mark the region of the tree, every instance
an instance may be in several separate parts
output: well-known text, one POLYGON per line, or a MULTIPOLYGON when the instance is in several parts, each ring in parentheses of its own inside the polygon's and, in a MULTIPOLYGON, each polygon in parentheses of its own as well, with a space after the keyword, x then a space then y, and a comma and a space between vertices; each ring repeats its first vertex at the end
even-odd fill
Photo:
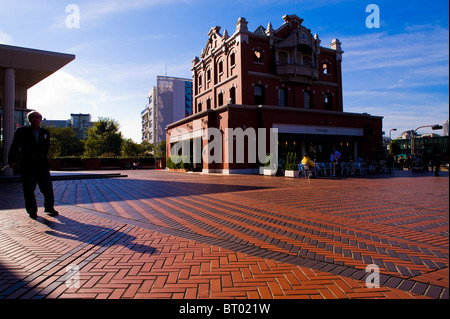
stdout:
POLYGON ((389 154, 392 155, 397 155, 401 153, 401 149, 398 143, 397 139, 390 141, 389 150, 389 154))
POLYGON ((114 154, 117 156, 121 154, 121 147, 123 139, 122 134, 119 130, 119 123, 115 120, 110 118, 104 117, 99 117, 98 122, 95 123, 94 127, 90 128, 88 132, 88 139, 86 139, 84 157, 97 157, 107 153, 110 154, 114 154))
POLYGON ((49 149, 48 156, 49 159, 53 159, 57 157, 60 157, 60 151, 61 147, 60 143, 56 138, 52 137, 50 139, 50 145, 49 149))
POLYGON ((154 144, 150 144, 148 141, 144 141, 141 143, 141 147, 143 152, 143 156, 149 156, 153 153, 154 149, 154 144))
POLYGON ((166 156, 166 141, 163 141, 159 143, 155 150, 155 158, 165 158, 166 156))
POLYGON ((51 140, 50 141, 50 147, 51 153, 49 156, 57 157, 78 156, 82 154, 84 149, 83 141, 77 138, 75 133, 72 128, 68 127, 60 128, 62 127, 50 127, 42 126, 50 131, 51 140))
POLYGON ((122 140, 121 151, 121 156, 124 157, 140 157, 142 153, 142 148, 140 144, 136 143, 130 138, 122 140))

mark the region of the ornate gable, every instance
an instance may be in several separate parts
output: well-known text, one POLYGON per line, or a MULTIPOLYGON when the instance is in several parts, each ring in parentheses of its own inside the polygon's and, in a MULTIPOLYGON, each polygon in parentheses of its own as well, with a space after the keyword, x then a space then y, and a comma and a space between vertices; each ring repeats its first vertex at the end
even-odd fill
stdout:
POLYGON ((223 41, 228 37, 227 31, 225 29, 225 36, 221 35, 220 32, 221 28, 220 26, 216 26, 212 28, 211 28, 209 32, 208 33, 208 39, 206 43, 205 47, 202 52, 201 58, 203 58, 211 54, 213 50, 214 50, 222 45, 223 41))

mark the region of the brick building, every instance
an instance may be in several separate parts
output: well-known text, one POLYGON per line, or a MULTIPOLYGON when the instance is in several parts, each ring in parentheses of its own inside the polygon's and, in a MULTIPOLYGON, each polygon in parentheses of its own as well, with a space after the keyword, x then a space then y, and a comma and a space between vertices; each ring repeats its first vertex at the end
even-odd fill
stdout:
MULTIPOLYGON (((260 26, 253 32, 249 31, 245 18, 239 18, 234 34, 230 36, 226 29, 221 35, 219 26, 210 29, 206 45, 199 57, 195 57, 192 68, 193 82, 193 115, 171 124, 166 127, 167 155, 175 144, 190 142, 190 157, 196 151, 192 149, 201 145, 203 160, 197 165, 206 172, 239 173, 257 173, 261 164, 248 161, 236 163, 236 146, 230 143, 227 128, 255 129, 262 128, 278 130, 278 157, 285 158, 288 151, 296 152, 298 158, 305 152, 311 153, 317 161, 329 161, 331 151, 335 148, 341 152, 344 160, 353 160, 359 157, 377 159, 381 156, 382 144, 382 117, 367 114, 347 113, 343 111, 341 64, 343 52, 339 40, 334 38, 329 48, 321 46, 321 40, 302 24, 304 20, 295 15, 285 15, 283 24, 275 30, 269 22, 267 28, 260 26), (222 133, 222 150, 214 149, 222 154, 223 161, 205 161, 212 154, 206 147, 211 140, 205 134, 208 128, 215 128, 222 133), (234 153, 231 163, 227 160, 230 153, 234 153)), ((247 137, 245 151, 246 160, 249 139, 259 139, 259 135, 247 137)), ((193 161, 200 162, 197 156, 193 161)))

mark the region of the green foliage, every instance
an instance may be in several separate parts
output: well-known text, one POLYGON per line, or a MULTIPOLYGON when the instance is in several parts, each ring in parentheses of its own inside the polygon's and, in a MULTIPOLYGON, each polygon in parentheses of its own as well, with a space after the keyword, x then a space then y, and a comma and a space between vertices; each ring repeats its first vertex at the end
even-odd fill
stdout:
POLYGON ((397 155, 401 153, 402 151, 398 142, 397 139, 390 141, 389 152, 389 154, 392 155, 397 155))
POLYGON ((131 139, 125 139, 122 141, 121 148, 121 156, 124 157, 138 157, 142 155, 142 149, 140 144, 136 143, 131 139))
POLYGON ((114 153, 109 153, 108 152, 101 154, 101 156, 99 157, 104 158, 119 158, 119 156, 118 155, 114 153))
MULTIPOLYGON (((141 145, 140 143, 141 148, 142 156, 148 156, 152 154, 155 148, 153 144, 151 144, 147 141, 142 141, 141 145)), ((164 145, 164 150, 165 148, 165 143, 164 145)))
POLYGON ((59 127, 50 127, 43 125, 42 127, 49 130, 51 139, 50 140, 50 147, 49 158, 61 157, 74 156, 78 156, 82 154, 84 149, 84 141, 79 140, 71 127, 67 127, 63 128, 59 127))
MULTIPOLYGON (((154 145, 144 141, 140 144, 135 142, 131 139, 124 139, 119 129, 119 123, 115 120, 110 118, 100 117, 98 121, 88 132, 88 140, 79 140, 74 130, 70 127, 61 128, 59 127, 51 127, 43 125, 43 127, 50 131, 50 148, 48 157, 51 159, 55 158, 78 157, 82 156, 85 158, 116 158, 120 156, 129 158, 146 157, 151 157, 154 150, 154 145)), ((165 157, 165 142, 162 142, 157 148, 160 157, 165 157)))
POLYGON ((121 147, 123 139, 122 134, 119 130, 119 124, 116 120, 109 118, 99 117, 98 122, 95 123, 94 127, 90 128, 88 132, 88 138, 85 145, 84 157, 96 157, 103 154, 107 153, 111 153, 117 156, 121 153, 121 147))
POLYGON ((268 167, 273 166, 273 154, 269 153, 266 156, 265 164, 264 166, 268 168, 268 167))
POLYGON ((155 150, 155 158, 165 158, 166 156, 166 141, 161 141, 157 146, 155 150))
POLYGON ((285 169, 288 170, 296 170, 296 169, 297 163, 296 165, 297 159, 297 154, 294 152, 288 152, 286 160, 286 164, 285 169))
POLYGON ((53 159, 57 157, 60 157, 60 151, 61 147, 60 143, 56 138, 52 137, 50 139, 50 145, 49 149, 48 156, 49 159, 53 159))
POLYGON ((154 146, 148 142, 144 141, 140 144, 136 143, 131 139, 125 139, 122 141, 121 150, 121 156, 124 157, 141 157, 150 156, 152 151, 153 151, 154 146))
POLYGON ((191 168, 191 164, 188 157, 187 156, 183 156, 173 155, 168 158, 166 163, 166 167, 172 169, 189 169, 191 168))

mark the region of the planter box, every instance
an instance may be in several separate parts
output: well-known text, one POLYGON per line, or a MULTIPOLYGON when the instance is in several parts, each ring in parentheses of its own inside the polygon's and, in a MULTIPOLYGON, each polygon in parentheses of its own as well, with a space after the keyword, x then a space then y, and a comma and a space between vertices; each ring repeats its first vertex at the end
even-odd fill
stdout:
POLYGON ((48 160, 50 168, 50 169, 56 171, 60 171, 62 167, 62 159, 50 159, 48 160))
POLYGON ((89 167, 90 168, 85 168, 84 165, 84 160, 79 157, 65 157, 63 158, 50 159, 48 160, 50 167, 50 169, 56 171, 64 171, 73 170, 92 169, 89 167))
POLYGON ((297 178, 299 174, 299 171, 295 170, 286 170, 285 173, 285 177, 288 177, 297 178))
POLYGON ((263 170, 263 174, 266 176, 275 176, 277 171, 276 169, 264 168, 263 170))
POLYGON ((82 162, 83 170, 100 170, 101 168, 101 159, 95 158, 86 159, 88 158, 84 159, 82 159, 82 162))

